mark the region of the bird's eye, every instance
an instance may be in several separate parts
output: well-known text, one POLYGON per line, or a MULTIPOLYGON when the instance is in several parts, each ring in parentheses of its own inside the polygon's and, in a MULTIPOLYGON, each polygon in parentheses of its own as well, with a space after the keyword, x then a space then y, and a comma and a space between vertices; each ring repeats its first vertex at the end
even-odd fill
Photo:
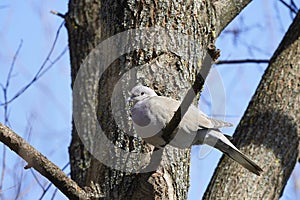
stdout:
POLYGON ((141 91, 141 95, 144 95, 146 93, 142 92, 141 91))

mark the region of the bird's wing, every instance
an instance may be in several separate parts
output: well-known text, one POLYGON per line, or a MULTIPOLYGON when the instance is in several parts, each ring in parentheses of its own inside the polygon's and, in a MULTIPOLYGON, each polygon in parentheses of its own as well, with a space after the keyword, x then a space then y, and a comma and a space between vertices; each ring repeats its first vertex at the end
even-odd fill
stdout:
MULTIPOLYGON (((224 121, 210 118, 193 105, 191 105, 179 125, 179 127, 184 129, 187 131, 196 131, 200 128, 217 129, 232 126, 232 124, 224 121)), ((155 96, 150 98, 147 100, 148 108, 150 109, 151 113, 158 121, 163 123, 164 124, 168 123, 172 118, 174 114, 177 110, 180 105, 180 102, 175 100, 171 98, 160 96, 155 96)))
MULTIPOLYGON (((204 118, 209 121, 210 121, 210 125, 209 127, 207 126, 203 126, 203 128, 212 128, 217 129, 225 127, 230 127, 234 125, 231 123, 220 120, 213 118, 209 117, 196 107, 193 104, 190 108, 195 111, 192 112, 199 112, 200 114, 200 116, 199 117, 203 119, 204 118)), ((200 122, 200 127, 203 123, 200 122)))
MULTIPOLYGON (((163 121, 164 123, 165 124, 169 122, 172 118, 174 114, 177 110, 180 105, 180 102, 170 98, 161 96, 154 96, 156 97, 151 97, 148 101, 151 112, 159 121, 163 121)), ((186 129, 192 131, 196 131, 200 128, 198 127, 207 128, 215 128, 215 126, 214 122, 198 109, 193 105, 191 105, 188 110, 186 114, 184 116, 180 124, 179 123, 180 128, 186 129)))
POLYGON ((165 97, 161 96, 153 96, 155 97, 150 97, 148 101, 146 102, 150 111, 151 115, 153 115, 156 119, 164 124, 168 123, 172 118, 179 105, 179 102, 170 98, 165 97))

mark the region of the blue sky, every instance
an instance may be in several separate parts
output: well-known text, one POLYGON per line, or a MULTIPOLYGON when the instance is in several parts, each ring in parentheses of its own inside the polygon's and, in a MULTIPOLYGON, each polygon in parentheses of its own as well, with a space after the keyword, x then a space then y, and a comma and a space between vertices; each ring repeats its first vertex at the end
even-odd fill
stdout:
MULTIPOLYGON (((67 51, 59 61, 25 92, 8 106, 10 127, 26 139, 35 147, 61 168, 68 163, 68 148, 71 138, 71 90, 69 52, 67 51)), ((62 19, 49 13, 51 9, 63 13, 67 12, 67 3, 59 0, 46 1, 30 0, 26 1, 8 0, 0 0, 0 84, 5 85, 9 69, 18 46, 22 43, 12 74, 7 96, 12 97, 25 85, 30 82, 46 58, 52 45, 58 28, 62 22, 62 19)), ((220 36, 217 42, 217 47, 221 49, 221 59, 227 60, 251 58, 266 59, 270 58, 284 34, 292 20, 288 9, 278 1, 272 0, 255 0, 228 26, 227 31, 220 36), (243 31, 237 36, 231 34, 233 30, 243 31)), ((219 73, 225 88, 226 116, 217 116, 237 125, 245 110, 257 86, 266 67, 264 64, 245 64, 229 66, 222 65, 214 67, 215 73, 219 73)), ((22 170, 26 164, 6 148, 6 163, 3 189, 4 198, 9 199, 15 195, 22 176, 25 181, 21 185, 21 191, 18 199, 36 199, 40 197, 43 191, 33 177, 33 173, 38 177, 42 185, 46 186, 50 183, 36 172, 22 170)), ((193 147, 191 171, 192 175, 191 182, 191 189, 189 193, 189 200, 196 200, 200 199, 207 185, 221 154, 214 150, 203 159, 199 157, 199 147, 193 147)), ((216 107, 224 105, 223 101, 219 103, 218 98, 211 99, 212 93, 217 92, 207 88, 214 88, 214 75, 202 95, 200 106, 208 115, 212 104, 216 107)), ((292 176, 282 199, 300 199, 299 187, 296 191, 294 182, 299 180, 299 165, 297 170, 292 176)), ((60 32, 57 44, 51 57, 50 61, 56 58, 68 45, 66 29, 63 27, 60 32)), ((50 199, 56 189, 52 186, 43 199, 50 199)), ((4 123, 4 109, 0 106, 0 121, 4 123)), ((67 199, 58 191, 54 199, 67 199)), ((0 153, 1 164, 3 157, 3 147, 1 144, 0 153)), ((234 133, 234 128, 223 130, 230 134, 234 133)), ((0 90, 0 101, 3 102, 3 94, 0 90)), ((64 172, 69 173, 69 167, 64 172)), ((0 172, 4 169, 0 165, 0 172)), ((216 116, 220 113, 212 113, 216 116)))

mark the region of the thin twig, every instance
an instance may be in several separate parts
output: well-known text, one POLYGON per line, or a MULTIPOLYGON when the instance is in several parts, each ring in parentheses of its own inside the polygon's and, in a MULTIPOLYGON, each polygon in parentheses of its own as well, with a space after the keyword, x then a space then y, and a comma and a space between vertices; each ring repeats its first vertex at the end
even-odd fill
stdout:
POLYGON ((54 200, 58 190, 56 188, 51 198, 51 200, 54 200))
MULTIPOLYGON (((42 200, 44 196, 45 196, 47 192, 53 184, 53 183, 50 182, 49 185, 44 189, 43 187, 43 192, 39 199, 40 200, 42 200)), ((69 162, 62 168, 62 172, 63 171, 69 166, 69 162)))
POLYGON ((0 199, 2 199, 1 196, 2 196, 2 192, 1 191, 3 190, 2 186, 3 188, 4 177, 5 179, 6 164, 6 147, 3 143, 2 161, 2 170, 1 174, 0 187, 0 199))
POLYGON ((47 56, 43 62, 41 66, 35 75, 29 83, 27 84, 17 92, 15 94, 12 98, 0 104, 0 106, 3 106, 9 104, 21 95, 35 82, 44 75, 46 71, 47 71, 64 55, 67 50, 66 48, 61 52, 58 57, 53 60, 55 61, 51 61, 50 57, 51 57, 57 42, 58 38, 60 34, 61 29, 63 26, 65 22, 62 22, 57 31, 56 34, 54 41, 47 56), (45 67, 48 62, 50 62, 50 64, 45 70, 45 67))
MULTIPOLYGON (((21 40, 16 52, 14 55, 7 77, 5 86, 1 85, 3 91, 4 99, 5 103, 7 100, 8 88, 9 88, 11 77, 12 79, 12 73, 18 56, 21 48, 22 48, 23 40, 21 40)), ((5 176, 6 166, 6 148, 7 147, 3 146, 2 161, 2 169, 0 183, 0 190, 1 192, 2 188, 5 176)), ((9 119, 8 104, 4 105, 4 123, 7 125, 9 122, 8 118, 9 119)), ((0 196, 1 198, 1 193, 0 196)))
POLYGON ((294 13, 295 14, 297 14, 297 10, 295 10, 292 6, 288 4, 284 1, 283 0, 279 0, 280 2, 284 4, 284 5, 290 9, 290 11, 294 13))
POLYGON ((21 199, 20 198, 21 194, 22 196, 21 191, 22 186, 23 180, 22 182, 23 176, 23 172, 24 172, 22 169, 21 174, 18 174, 18 183, 16 187, 15 198, 15 200, 21 199))
POLYGON ((42 189, 44 191, 45 190, 43 185, 39 180, 37 176, 32 168, 30 168, 30 171, 33 176, 35 180, 42 189))
POLYGON ((7 76, 5 88, 8 88, 9 86, 10 81, 12 74, 12 72, 16 62, 18 56, 21 48, 22 48, 23 42, 23 40, 21 40, 16 52, 14 55, 9 71, 8 75, 7 76))
POLYGON ((63 18, 64 20, 65 16, 65 15, 56 11, 52 10, 50 10, 50 14, 51 13, 58 16, 63 18))
POLYGON ((67 51, 68 50, 68 46, 66 46, 60 54, 52 61, 49 60, 50 64, 49 66, 42 71, 40 73, 38 77, 37 75, 37 79, 38 79, 42 76, 50 69, 54 66, 53 65, 57 63, 67 51))
POLYGON ((270 60, 266 59, 245 59, 241 60, 222 60, 216 61, 215 65, 216 64, 220 65, 223 64, 240 64, 255 63, 269 63, 270 60))
POLYGON ((295 10, 299 10, 298 9, 294 1, 295 0, 290 0, 291 4, 291 5, 295 10))
POLYGON ((52 185, 51 181, 45 189, 43 189, 43 192, 39 199, 40 200, 42 200, 44 196, 45 196, 47 192, 53 184, 52 185))
POLYGON ((204 82, 208 74, 210 69, 213 62, 213 60, 211 56, 207 53, 203 61, 203 62, 202 66, 200 70, 201 71, 196 74, 196 78, 192 86, 188 91, 176 112, 174 114, 172 118, 168 124, 162 130, 163 134, 162 135, 163 138, 166 143, 165 144, 166 146, 170 142, 175 138, 176 134, 175 130, 184 116, 192 102, 194 98, 200 91, 204 85, 204 82))
MULTIPOLYGON (((7 102, 7 98, 8 90, 12 76, 12 73, 18 56, 23 44, 23 40, 21 40, 16 52, 14 55, 9 71, 7 75, 6 83, 5 86, 3 86, 4 100, 4 102, 7 102)), ((4 115, 5 123, 7 126, 9 116, 8 111, 8 106, 6 103, 4 106, 4 115)))
POLYGON ((64 194, 71 199, 89 199, 88 194, 81 188, 71 179, 58 167, 39 152, 22 138, 6 126, 0 123, 0 141, 2 142, 21 157, 28 163, 27 167, 32 167, 45 177, 51 182, 64 194))

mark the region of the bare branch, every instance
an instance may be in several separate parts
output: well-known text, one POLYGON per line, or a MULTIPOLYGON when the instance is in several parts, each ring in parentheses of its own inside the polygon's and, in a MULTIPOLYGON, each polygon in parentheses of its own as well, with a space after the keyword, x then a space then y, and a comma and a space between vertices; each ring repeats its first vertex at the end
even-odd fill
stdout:
POLYGON ((294 7, 295 4, 292 4, 292 6, 288 4, 284 1, 282 0, 278 0, 288 8, 291 9, 289 10, 295 14, 297 14, 297 11, 294 7))
POLYGON ((56 188, 51 198, 51 200, 54 200, 58 190, 56 188))
POLYGON ((269 63, 270 60, 266 59, 245 59, 241 60, 222 60, 216 61, 215 65, 216 64, 220 65, 223 64, 237 64, 252 63, 269 63))
POLYGON ((3 145, 2 160, 2 169, 0 181, 0 198, 2 196, 2 192, 1 191, 4 189, 2 188, 4 184, 3 185, 4 181, 6 168, 6 147, 7 146, 3 145))
POLYGON ((204 82, 207 76, 213 62, 213 60, 210 54, 208 53, 207 53, 203 61, 202 67, 201 67, 200 71, 196 74, 196 78, 192 86, 188 91, 180 105, 170 121, 165 128, 162 129, 163 134, 162 136, 167 145, 176 135, 176 132, 174 131, 177 127, 187 111, 193 100, 200 91, 202 88, 204 84, 204 82))
MULTIPOLYGON (((7 77, 5 86, 4 87, 1 83, 2 91, 3 89, 4 102, 7 102, 8 96, 7 98, 8 90, 12 76, 12 73, 18 56, 23 44, 23 40, 21 40, 16 52, 14 56, 10 67, 9 70, 7 77)), ((4 119, 6 126, 8 123, 9 114, 8 109, 8 104, 5 104, 4 107, 4 119)))
POLYGON ((52 10, 49 12, 51 13, 58 16, 63 18, 64 20, 65 16, 65 15, 56 11, 52 10))
POLYGON ((45 190, 43 185, 39 180, 37 176, 36 174, 35 176, 35 173, 33 169, 30 169, 30 171, 32 174, 35 180, 42 189, 44 191, 45 190))
MULTIPOLYGON (((16 52, 14 56, 8 73, 5 86, 1 84, 0 85, 3 91, 4 101, 6 102, 7 100, 8 89, 10 84, 10 81, 12 77, 12 73, 18 56, 23 43, 23 41, 21 40, 16 52)), ((2 170, 0 180, 0 191, 2 190, 3 182, 5 177, 6 165, 6 148, 7 147, 3 146, 2 161, 2 170)), ((6 125, 9 124, 9 116, 8 105, 6 104, 4 106, 4 122, 6 125)), ((0 196, 1 198, 1 193, 0 196)))
MULTIPOLYGON (((53 184, 52 185, 51 181, 45 189, 44 187, 40 185, 42 187, 43 191, 42 195, 40 196, 39 200, 42 200, 43 198, 49 190, 50 188, 53 184)), ((69 161, 62 169, 63 172, 69 164, 69 161)), ((37 181, 39 180, 35 177, 37 181)))
POLYGON ((0 106, 3 106, 9 104, 21 95, 35 82, 43 75, 44 75, 46 71, 47 71, 52 67, 53 67, 56 62, 64 55, 67 50, 67 48, 63 48, 65 49, 53 60, 55 61, 51 61, 50 57, 51 57, 55 47, 57 43, 58 38, 60 34, 60 31, 64 24, 64 21, 59 27, 56 33, 56 35, 53 43, 47 56, 43 62, 41 66, 35 75, 29 83, 27 84, 17 92, 15 94, 13 97, 3 103, 0 103, 0 106), (50 63, 48 67, 46 67, 46 65, 49 61, 50 63))
POLYGON ((12 72, 15 65, 15 63, 19 54, 20 50, 21 49, 23 44, 23 40, 21 40, 16 52, 14 56, 10 67, 9 72, 7 76, 7 78, 5 88, 8 88, 9 86, 12 75, 12 72))
POLYGON ((71 179, 58 167, 39 152, 22 138, 6 126, 0 123, 0 141, 6 145, 12 150, 25 160, 29 164, 25 168, 32 167, 54 184, 57 188, 69 198, 72 199, 88 199, 88 194, 81 188, 71 179))

